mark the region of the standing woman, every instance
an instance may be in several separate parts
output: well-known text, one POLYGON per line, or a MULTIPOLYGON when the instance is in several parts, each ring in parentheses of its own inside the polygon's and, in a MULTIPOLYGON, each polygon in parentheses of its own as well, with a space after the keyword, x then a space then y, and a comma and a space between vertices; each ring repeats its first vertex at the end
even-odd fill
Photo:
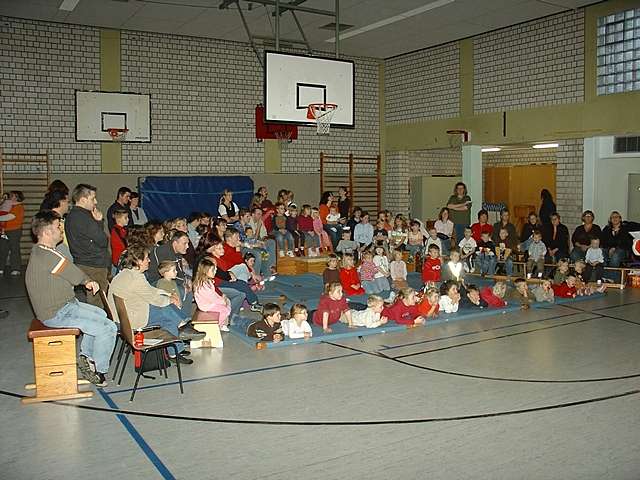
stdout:
POLYGON ((542 189, 540 194, 541 198, 541 205, 539 211, 539 220, 543 226, 547 226, 551 224, 551 215, 556 212, 556 205, 553 200, 553 198, 549 190, 545 189, 542 189))
POLYGON ((321 197, 319 207, 319 215, 323 225, 323 228, 330 237, 334 251, 335 249, 339 240, 340 240, 342 229, 340 225, 332 224, 327 224, 327 217, 330 211, 330 207, 333 205, 334 199, 332 192, 328 191, 324 191, 321 197))
POLYGON ((471 198, 467 195, 467 188, 464 182, 457 182, 454 188, 453 194, 449 199, 447 203, 451 219, 454 224, 454 229, 456 236, 456 244, 464 237, 464 229, 470 225, 470 208, 472 204, 471 198))
POLYGON ((338 210, 342 219, 348 219, 350 215, 351 207, 351 199, 348 193, 347 187, 341 186, 339 189, 338 210))
POLYGON ((239 220, 239 208, 235 202, 233 202, 233 192, 228 189, 225 189, 221 198, 218 211, 219 216, 224 219, 228 223, 233 223, 239 220))

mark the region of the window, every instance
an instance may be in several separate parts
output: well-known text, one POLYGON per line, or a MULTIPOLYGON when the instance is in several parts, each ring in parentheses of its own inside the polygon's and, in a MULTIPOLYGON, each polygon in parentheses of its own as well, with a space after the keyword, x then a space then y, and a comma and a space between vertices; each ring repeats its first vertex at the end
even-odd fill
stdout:
POLYGON ((597 94, 600 95, 640 90, 640 7, 597 18, 597 94))
POLYGON ((640 152, 640 137, 636 136, 629 137, 615 137, 614 146, 614 153, 625 153, 640 152))

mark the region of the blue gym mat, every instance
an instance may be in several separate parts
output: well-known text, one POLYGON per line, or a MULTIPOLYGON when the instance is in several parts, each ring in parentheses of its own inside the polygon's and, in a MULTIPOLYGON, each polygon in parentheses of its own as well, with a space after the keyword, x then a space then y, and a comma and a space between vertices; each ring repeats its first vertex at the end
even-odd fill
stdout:
MULTIPOLYGON (((298 275, 287 275, 277 276, 275 280, 267 283, 264 291, 257 293, 261 303, 278 302, 280 295, 288 297, 283 306, 286 312, 294 303, 303 303, 310 312, 316 309, 323 290, 322 276, 311 273, 298 275)), ((407 326, 390 322, 380 327, 368 329, 364 327, 350 328, 345 324, 337 323, 332 325, 333 333, 325 334, 321 327, 316 326, 309 320, 314 335, 308 340, 300 339, 286 339, 278 343, 264 342, 266 348, 276 348, 302 344, 319 343, 326 341, 333 341, 345 338, 364 336, 407 330, 407 326)), ((462 309, 455 313, 448 314, 441 312, 438 317, 428 320, 426 327, 453 321, 470 320, 505 313, 514 312, 520 310, 520 305, 508 305, 503 308, 493 308, 480 310, 462 309)), ((239 317, 230 328, 231 333, 247 344, 254 346, 258 343, 258 339, 246 335, 247 326, 254 321, 245 317, 239 317)), ((556 298, 555 304, 563 304, 602 298, 604 294, 599 293, 588 297, 566 298, 556 298)), ((417 272, 409 272, 407 280, 410 286, 416 289, 422 288, 421 274, 417 272)), ((367 295, 350 296, 346 299, 357 308, 366 305, 367 295)), ((474 278, 472 282, 480 288, 493 283, 493 279, 474 278)), ((550 307, 554 304, 542 302, 532 304, 533 308, 541 308, 550 307)))

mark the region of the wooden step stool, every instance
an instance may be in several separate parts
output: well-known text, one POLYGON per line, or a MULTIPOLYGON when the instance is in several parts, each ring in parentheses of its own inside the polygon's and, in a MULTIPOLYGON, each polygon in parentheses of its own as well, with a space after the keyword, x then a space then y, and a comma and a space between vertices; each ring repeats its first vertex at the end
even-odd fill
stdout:
POLYGON ((191 321, 194 330, 205 333, 205 337, 201 340, 193 340, 189 343, 191 348, 223 348, 223 342, 219 326, 219 312, 204 312, 197 309, 191 321))
POLYGON ((89 384, 90 382, 84 379, 78 380, 77 374, 76 338, 81 332, 76 328, 49 328, 36 319, 31 322, 27 337, 33 344, 35 383, 24 385, 27 390, 36 389, 36 394, 32 397, 23 397, 21 401, 25 404, 55 400, 62 400, 80 398, 85 398, 93 396, 93 391, 82 392, 78 391, 78 384, 89 384))
POLYGON ((322 275, 327 265, 327 261, 328 257, 324 257, 299 257, 294 259, 296 267, 296 274, 310 273, 314 273, 322 275))

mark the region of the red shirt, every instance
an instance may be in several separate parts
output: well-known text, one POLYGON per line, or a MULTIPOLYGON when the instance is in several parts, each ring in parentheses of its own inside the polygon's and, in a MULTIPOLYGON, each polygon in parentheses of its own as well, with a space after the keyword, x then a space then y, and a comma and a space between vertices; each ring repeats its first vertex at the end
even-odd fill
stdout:
POLYGON ((344 294, 348 296, 365 294, 364 290, 361 285, 359 289, 355 289, 350 285, 361 284, 360 279, 356 270, 355 267, 348 269, 342 268, 339 273, 341 285, 342 285, 344 294))
POLYGON ((115 224, 111 231, 111 235, 110 239, 112 255, 112 264, 117 267, 119 259, 122 253, 126 248, 126 231, 125 227, 115 224))
POLYGON ((300 215, 298 218, 298 229, 305 232, 312 232, 314 231, 313 224, 313 218, 310 216, 306 216, 300 215))
POLYGON ((480 295, 483 300, 485 300, 490 308, 500 308, 505 306, 508 304, 503 299, 495 295, 491 287, 488 286, 481 289, 480 295))
POLYGON ((565 282, 559 284, 553 284, 552 287, 555 296, 563 298, 572 298, 576 296, 577 292, 576 287, 569 287, 567 283, 565 282))
POLYGON ((217 264, 225 270, 230 270, 234 266, 243 263, 243 258, 241 252, 237 251, 236 248, 232 247, 225 242, 223 245, 224 247, 224 253, 222 257, 217 260, 217 264))
POLYGON ((338 322, 343 312, 349 310, 348 304, 344 296, 339 300, 334 300, 324 293, 320 298, 317 309, 314 314, 313 319, 313 323, 322 327, 322 321, 324 313, 328 312, 328 325, 338 322))
POLYGON ((441 278, 441 263, 442 263, 440 258, 434 258, 429 257, 423 262, 422 273, 422 279, 424 283, 429 282, 439 282, 441 278))
POLYGON ((409 324, 413 325, 416 318, 420 316, 417 305, 407 306, 402 300, 398 300, 392 305, 384 308, 380 316, 386 316, 388 320, 391 320, 399 324, 409 324))
MULTIPOLYGON (((418 313, 419 315, 424 316, 426 317, 429 313, 432 307, 433 307, 426 298, 423 301, 417 305, 418 313)), ((437 315, 439 311, 439 303, 436 303, 435 308, 435 309, 432 314, 433 315, 437 315)))
POLYGON ((478 222, 472 225, 471 228, 472 232, 472 236, 477 242, 481 242, 481 234, 486 231, 491 236, 493 232, 493 227, 489 223, 482 225, 478 222))

